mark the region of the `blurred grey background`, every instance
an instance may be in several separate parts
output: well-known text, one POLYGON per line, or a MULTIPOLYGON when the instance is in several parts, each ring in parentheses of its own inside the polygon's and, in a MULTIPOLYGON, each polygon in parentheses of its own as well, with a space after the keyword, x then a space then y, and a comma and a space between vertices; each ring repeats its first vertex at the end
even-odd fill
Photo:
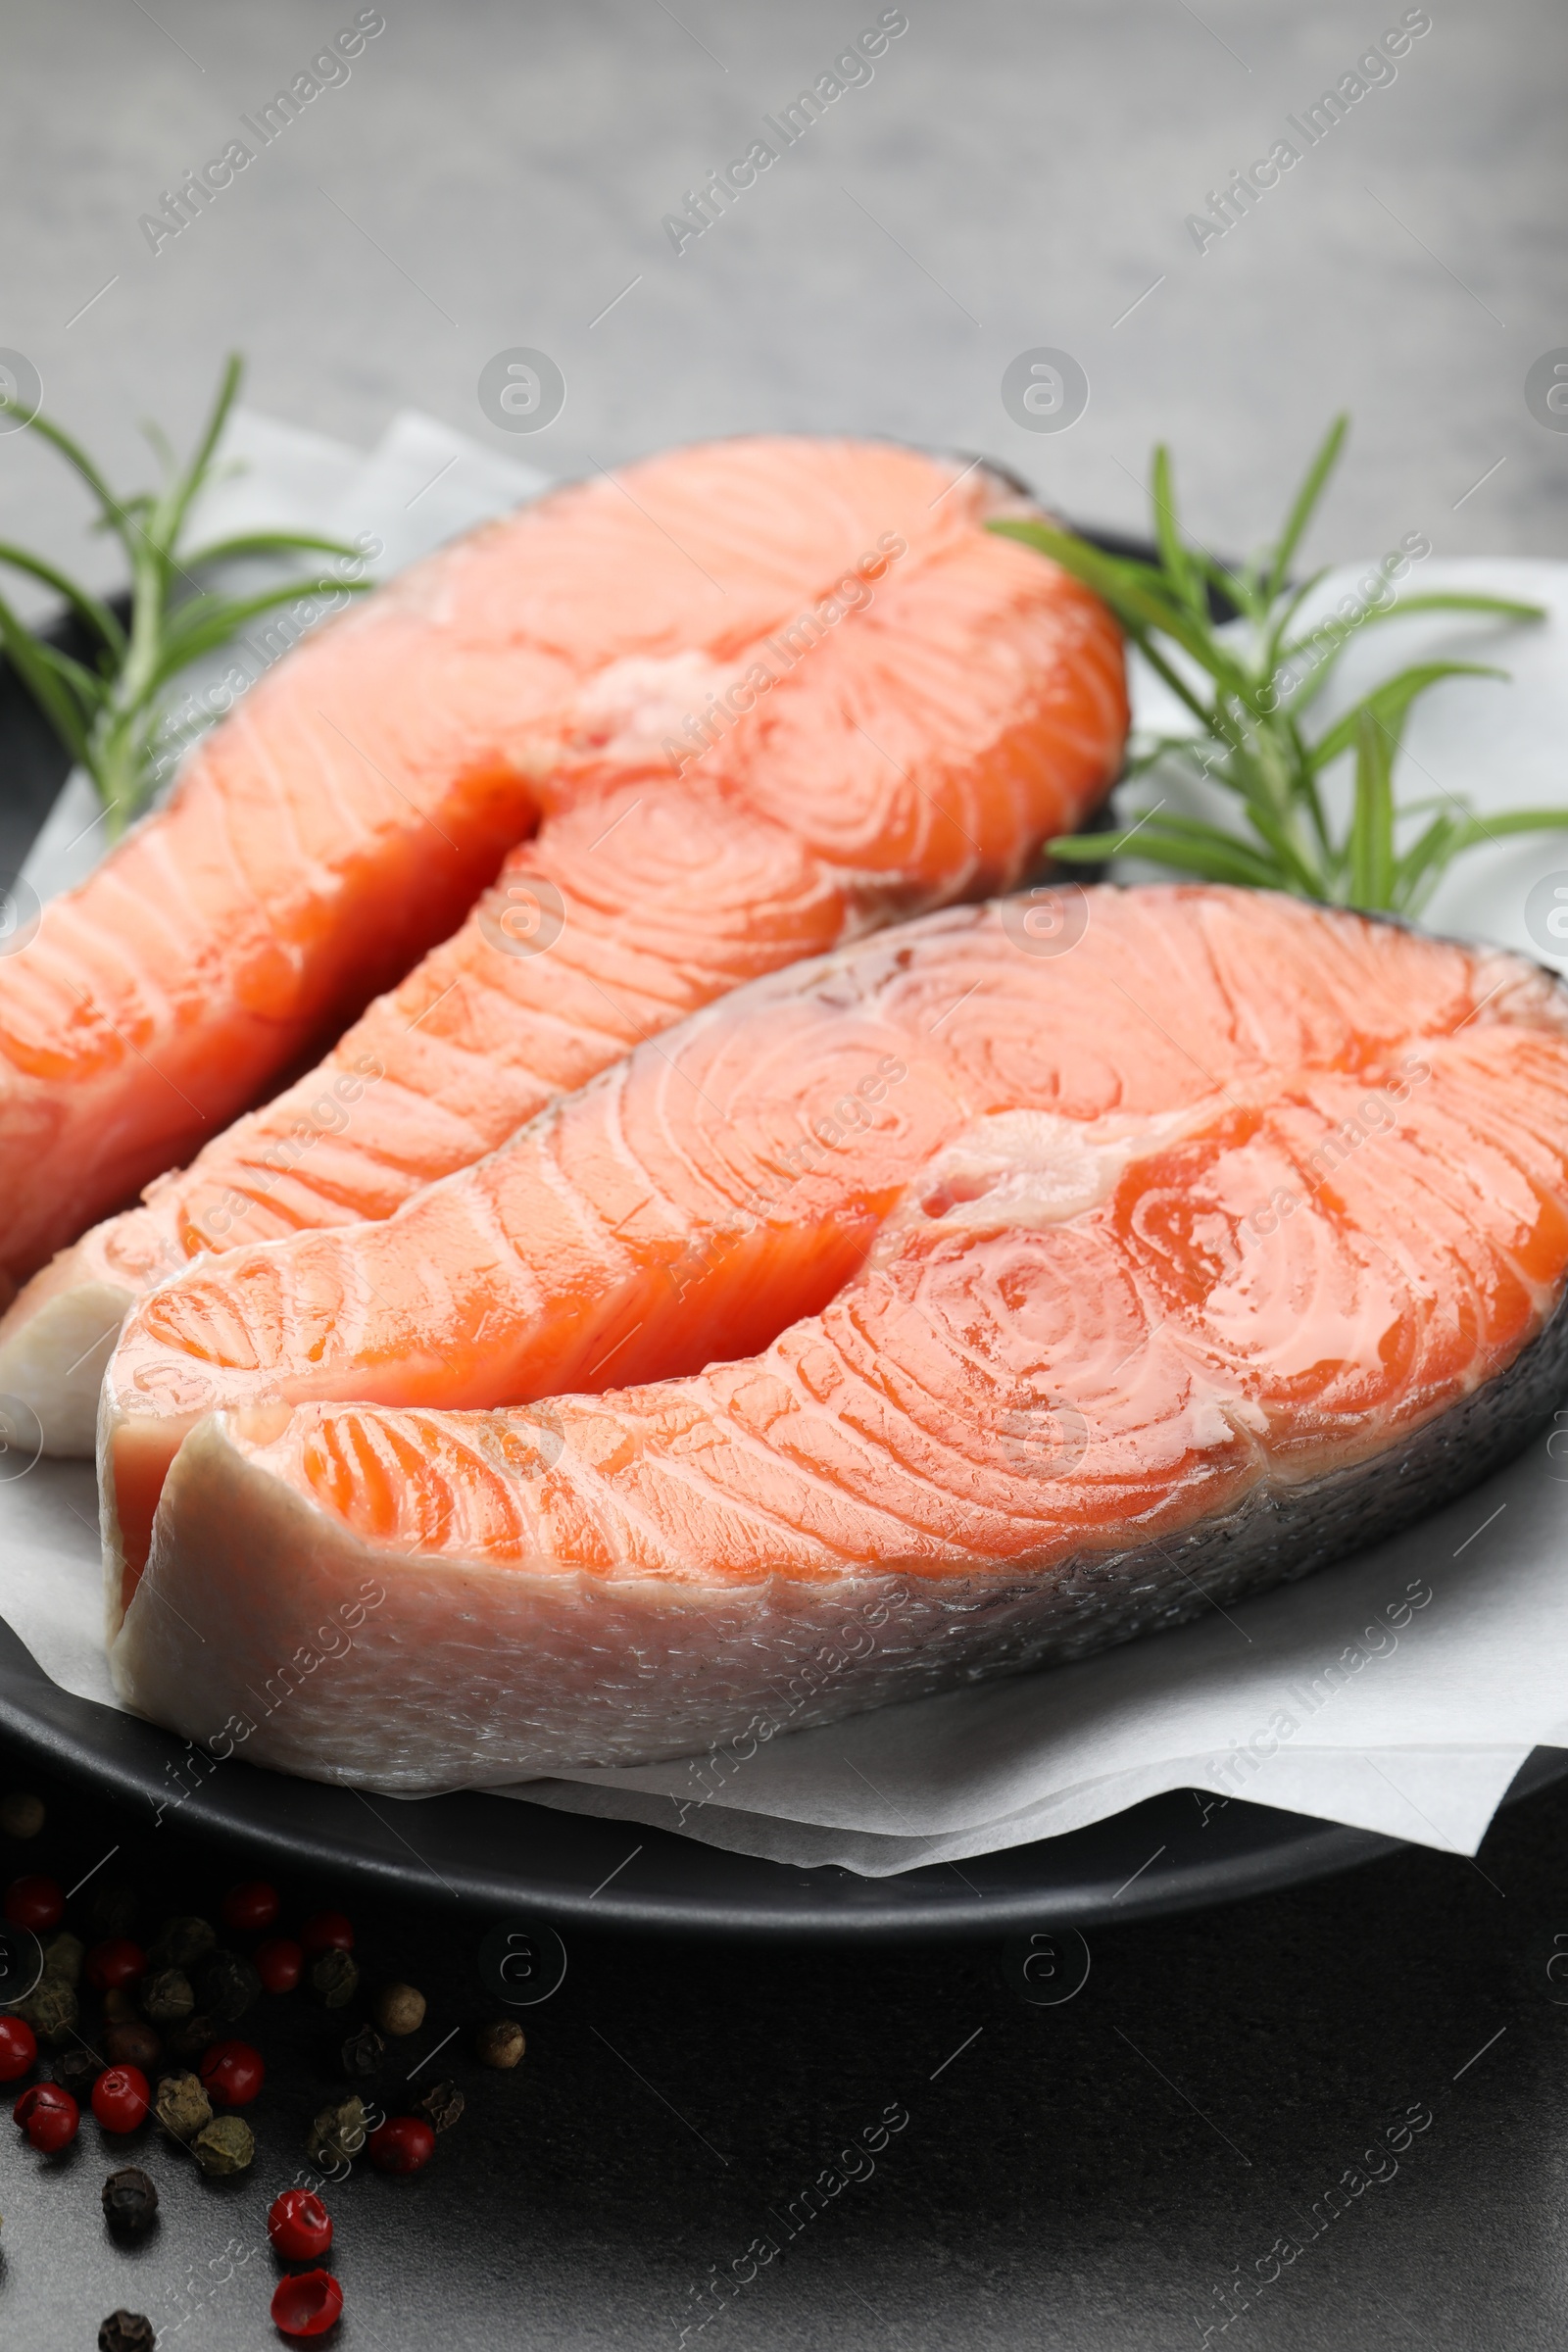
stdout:
MULTIPOLYGON (((134 422, 148 413, 188 434, 228 346, 249 354, 253 405, 365 447, 410 404, 562 475, 689 437, 767 427, 868 430, 999 455, 1076 519, 1136 526, 1152 441, 1171 441, 1194 522, 1215 546, 1244 551, 1266 532, 1306 451, 1339 406, 1354 411, 1354 443, 1311 551, 1322 559, 1369 555, 1421 528, 1439 552, 1558 553, 1568 515, 1568 435, 1536 422, 1523 399, 1531 362, 1568 339, 1567 143, 1562 136, 1568 16, 1558 0, 1432 0, 1431 28, 1233 230, 1199 252, 1183 220, 1408 14, 1399 0, 1328 0, 1310 8, 1222 0, 907 0, 908 28, 728 213, 677 256, 660 222, 882 12, 875 0, 798 0, 786 10, 725 0, 384 1, 385 28, 192 223, 154 254, 137 222, 360 12, 291 0, 243 11, 181 0, 10 0, 0 110, 7 220, 0 339, 37 367, 48 405, 125 479, 141 468, 134 422), (498 350, 544 349, 565 374, 565 409, 544 433, 504 434, 481 414, 476 379, 498 350), (1008 361, 1037 345, 1068 350, 1089 376, 1089 408, 1067 432, 1027 432, 1006 414, 999 386, 1008 361)), ((0 435, 0 532, 115 576, 111 550, 80 551, 81 501, 32 435, 0 435)))

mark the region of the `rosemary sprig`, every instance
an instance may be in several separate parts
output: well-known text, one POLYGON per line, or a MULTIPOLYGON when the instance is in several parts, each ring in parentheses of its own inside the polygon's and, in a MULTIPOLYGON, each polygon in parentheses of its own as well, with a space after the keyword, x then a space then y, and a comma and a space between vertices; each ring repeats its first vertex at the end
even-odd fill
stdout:
POLYGON ((1568 808, 1527 808, 1480 818, 1457 797, 1398 805, 1392 781, 1406 719, 1415 699, 1442 680, 1460 675, 1506 677, 1495 667, 1456 660, 1421 662, 1387 678, 1312 741, 1301 721, 1355 634, 1390 617, 1438 611, 1483 613, 1516 621, 1544 618, 1543 608, 1486 595, 1440 592, 1365 600, 1357 612, 1292 635, 1300 609, 1325 573, 1289 588, 1289 569, 1345 441, 1348 417, 1336 420, 1313 459, 1278 536, 1254 561, 1237 569, 1220 564, 1179 529, 1169 453, 1156 448, 1151 484, 1157 564, 1113 557, 1046 522, 1001 519, 990 527, 1038 549, 1102 596, 1152 668, 1193 715, 1192 733, 1154 737, 1137 747, 1124 774, 1129 779, 1160 766, 1213 782, 1237 796, 1243 824, 1236 830, 1169 810, 1162 801, 1117 831, 1057 838, 1049 847, 1060 861, 1098 863, 1136 843, 1136 854, 1181 872, 1373 910, 1417 913, 1453 858, 1487 839, 1568 826, 1568 808), (1348 814, 1337 828, 1321 792, 1324 770, 1353 753, 1354 784, 1348 814), (1217 625, 1216 606, 1246 625, 1217 625))
MULTIPOLYGON (((49 586, 65 600, 97 647, 91 662, 76 660, 31 633, 0 597, 0 647, 76 761, 89 773, 106 807, 108 834, 114 839, 144 804, 157 782, 167 685, 192 662, 225 644, 255 615, 302 597, 362 588, 367 581, 333 576, 301 580, 248 597, 228 599, 202 586, 197 575, 221 562, 309 552, 357 560, 359 552, 325 536, 288 531, 247 532, 192 548, 183 545, 190 508, 212 475, 216 449, 240 385, 244 365, 230 354, 197 445, 183 467, 156 426, 142 427, 165 470, 163 489, 118 497, 78 442, 41 413, 24 418, 70 464, 99 506, 95 528, 113 532, 123 549, 130 574, 128 628, 106 603, 41 558, 0 540, 0 562, 49 586)), ((0 392, 0 410, 17 406, 0 392)))

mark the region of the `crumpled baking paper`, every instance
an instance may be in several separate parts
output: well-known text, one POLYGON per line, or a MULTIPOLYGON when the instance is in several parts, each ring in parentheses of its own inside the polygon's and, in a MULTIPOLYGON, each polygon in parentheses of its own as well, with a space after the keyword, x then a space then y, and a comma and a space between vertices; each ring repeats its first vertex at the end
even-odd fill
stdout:
MULTIPOLYGON (((1531 1748, 1568 1743, 1568 1408, 1514 1465, 1402 1536, 1306 1580, 1082 1662, 808 1729, 792 1730, 787 1688, 776 1717, 703 1756, 522 1784, 498 1794, 646 1824, 801 1868, 832 1863, 872 1878, 996 1850, 1083 1827, 1169 1788, 1193 1788, 1205 1809, 1240 1797, 1470 1855, 1531 1748)), ((1475 588, 1548 605, 1548 622, 1532 628, 1419 615, 1381 625, 1351 647, 1322 707, 1328 717, 1396 664, 1440 657, 1500 662, 1515 683, 1463 679, 1436 688, 1411 717, 1401 794, 1465 795, 1479 810, 1568 800, 1568 566, 1542 562, 1429 559, 1412 566, 1410 589, 1475 588)), ((401 416, 370 457, 241 411, 231 444, 250 469, 213 492, 213 528, 283 522, 379 538, 383 571, 541 489, 545 478, 418 415, 401 416)), ((92 1467, 37 1460, 0 1444, 0 1612, 52 1680, 82 1697, 115 1705, 101 1641, 101 1581, 92 1467)), ((1550 918, 1568 900, 1568 835, 1488 845, 1446 879, 1425 917, 1433 929, 1503 943, 1568 967, 1568 920, 1550 918)), ((74 778, 40 838, 26 870, 42 897, 93 863, 91 789, 74 778)), ((1170 725, 1169 697, 1147 674, 1134 682, 1140 720, 1170 725)), ((1328 613, 1364 576, 1351 569, 1326 580, 1310 610, 1328 613)))

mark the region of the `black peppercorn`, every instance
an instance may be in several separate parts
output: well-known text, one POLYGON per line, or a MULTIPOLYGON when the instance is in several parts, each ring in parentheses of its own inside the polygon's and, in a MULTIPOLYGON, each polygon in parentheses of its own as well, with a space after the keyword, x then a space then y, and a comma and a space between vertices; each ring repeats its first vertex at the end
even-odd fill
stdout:
POLYGON ((197 2006, 218 2025, 235 2024, 258 2000, 262 1987, 260 1976, 250 1962, 234 1952, 220 1949, 212 1953, 200 1967, 193 1982, 197 2006))
POLYGON ((353 1998, 359 1984, 359 1968, 347 1950, 333 1949, 325 1952, 314 1963, 311 1974, 313 1986, 318 1998, 329 2008, 344 2007, 353 1998))
POLYGON ((101 2325, 98 2336, 99 2352, 154 2352, 156 2336, 152 2324, 145 2316, 121 2309, 111 2314, 101 2325))
POLYGON ((350 2082, 369 2081, 378 2074, 384 2062, 386 2052, 384 2038, 368 2023, 342 2043, 340 2056, 343 2072, 350 2082))
POLYGON ((166 2032, 167 2044, 172 2055, 188 2062, 198 2059, 211 2043, 220 2036, 221 2030, 205 2012, 199 2012, 182 2020, 166 2032))
POLYGON ((96 1891, 87 1903, 86 1918, 93 1943, 127 1937, 132 1934, 139 1914, 139 1906, 135 1890, 123 1882, 109 1884, 96 1891))
POLYGON ((153 1970, 172 1968, 188 1971, 217 1947, 217 1932, 207 1920, 191 1915, 178 1915, 164 1921, 149 1955, 149 1965, 153 1970))
POLYGON ((78 2041, 71 2044, 51 2061, 51 2072, 55 2082, 72 2093, 81 2107, 87 2104, 92 2085, 104 2067, 98 2053, 78 2041))
POLYGON ((464 2095, 454 2082, 448 2080, 435 2083, 414 2104, 412 2112, 426 2122, 435 2132, 439 2133, 451 2129, 463 2115, 466 2103, 464 2095))
POLYGON ((107 2026, 103 2035, 104 2055, 110 2064, 116 2066, 133 2066, 148 2075, 155 2069, 162 2054, 162 2044, 155 2031, 139 2019, 129 2019, 107 2026))
POLYGON ((188 1977, 180 1969, 170 1967, 144 1978, 140 2004, 146 2017, 156 2024, 168 2026, 177 2023, 191 2014, 195 2006, 195 1996, 188 1977))
POLYGON ((135 2167, 126 2167, 110 2174, 101 2192, 103 2209, 108 2226, 119 2234, 139 2236, 150 2228, 157 2215, 159 2199, 155 2184, 145 2172, 135 2167))

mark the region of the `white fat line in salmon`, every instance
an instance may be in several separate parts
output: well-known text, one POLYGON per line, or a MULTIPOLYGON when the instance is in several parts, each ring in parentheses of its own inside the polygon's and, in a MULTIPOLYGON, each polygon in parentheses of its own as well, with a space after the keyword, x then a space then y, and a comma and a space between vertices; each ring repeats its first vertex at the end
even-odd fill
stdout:
POLYGON ((1304 1194, 1278 1187, 1267 1201, 1243 1219, 1239 1231, 1246 1241, 1258 1242, 1275 1235, 1281 1224, 1313 1197, 1349 1158, 1375 1137, 1396 1131, 1396 1110, 1415 1088, 1430 1079, 1431 1065, 1412 1054, 1401 1060, 1400 1075, 1363 1097, 1356 1110, 1327 1135, 1308 1156, 1306 1166, 1317 1179, 1304 1194))
POLYGON ((770 2235, 754 2237, 746 2250, 723 2267, 710 2262, 707 2278, 688 2287, 689 2309, 677 2342, 682 2347, 727 2308, 812 2220, 850 2185, 869 2180, 877 2170, 873 2158, 886 2150, 891 2136, 904 2131, 911 2121, 908 2109, 896 2099, 886 2104, 879 2119, 867 2126, 786 2205, 782 2216, 772 2204, 765 2208, 779 2226, 783 2244, 770 2235))
POLYGON ((1433 19, 1425 8, 1406 9, 1398 26, 1385 33, 1316 102, 1286 118, 1287 135, 1274 142, 1267 156, 1256 159, 1245 172, 1233 168, 1225 187, 1206 191, 1207 215, 1189 213, 1183 225, 1201 256, 1215 240, 1229 233, 1307 152, 1321 143, 1372 89, 1390 86, 1397 77, 1396 60, 1407 56, 1414 41, 1432 30, 1433 19))
POLYGON ((682 737, 666 736, 662 747, 679 774, 704 757, 784 676, 850 612, 869 606, 873 598, 868 582, 881 577, 907 550, 907 541, 898 532, 887 531, 830 590, 754 649, 747 670, 720 695, 711 695, 702 714, 688 714, 682 722, 682 737))
MULTIPOLYGON (((1407 1582, 1404 1597, 1383 1607, 1357 1638, 1347 1643, 1334 1658, 1309 1677, 1296 1677, 1285 1685, 1285 1696, 1300 1709, 1298 1717, 1287 1706, 1276 1707, 1267 1721, 1243 1741, 1234 1742, 1231 1757, 1210 1764, 1210 1773, 1220 1784, 1229 1784, 1228 1795, 1238 1793, 1315 1715, 1332 1702, 1369 1663, 1393 1656, 1398 1645, 1398 1634, 1409 1626, 1413 1613, 1428 1606, 1435 1596, 1431 1585, 1421 1578, 1407 1582)), ((1203 1809, 1203 1827, 1210 1809, 1229 1798, 1214 1798, 1203 1809)))
POLYGON ((832 1643, 821 1644, 810 1657, 802 1661, 784 1687, 787 1699, 773 1715, 754 1714, 744 1730, 710 1748, 706 1756, 689 1758, 688 1771, 701 1795, 671 1799, 677 1814, 677 1828, 683 1828, 688 1812, 706 1806, 717 1793, 728 1774, 737 1772, 757 1755, 759 1747, 789 1728, 791 1722, 848 1664, 873 1654, 877 1646, 874 1637, 865 1639, 887 1623, 890 1610, 906 1602, 910 1594, 901 1584, 875 1601, 865 1603, 852 1613, 851 1624, 858 1620, 856 1645, 839 1648, 832 1643), (704 1776, 710 1776, 714 1786, 703 1788, 704 1776))
POLYGON ((164 1770, 170 1792, 152 1799, 155 1828, 172 1806, 175 1809, 209 1781, 220 1763, 232 1757, 263 1722, 278 1710, 322 1665, 346 1656, 355 1646, 353 1635, 363 1627, 368 1614, 386 1601, 388 1592, 376 1579, 364 1579, 359 1587, 359 1599, 338 1603, 331 1623, 321 1625, 265 1679, 263 1696, 247 1685, 258 1703, 257 1719, 231 1712, 222 1727, 197 1743, 187 1738, 184 1757, 166 1762, 164 1770))
POLYGON ((270 1145, 258 1164, 267 1174, 258 1176, 249 1196, 228 1188, 218 1204, 204 1212, 203 1228, 192 1229, 211 1247, 217 1247, 270 1196, 281 1179, 293 1173, 305 1155, 325 1137, 342 1135, 352 1123, 348 1106, 357 1102, 385 1075, 385 1065, 376 1054, 367 1053, 334 1080, 329 1093, 324 1093, 277 1143, 270 1145))
MULTIPOLYGON (((220 678, 198 694, 189 692, 163 715, 152 760, 155 792, 182 759, 196 737, 230 711, 239 698, 309 632, 352 601, 348 585, 316 595, 302 595, 292 606, 275 611, 258 636, 243 636, 235 650, 238 656, 220 678)), ((384 542, 375 534, 365 531, 354 536, 355 556, 338 558, 331 566, 333 576, 346 583, 358 582, 384 552, 384 542)))
POLYGON ((1211 2289, 1211 2298, 1222 2316, 1200 2325, 1200 2352, 1248 2315, 1253 2304, 1371 2185, 1390 2185, 1400 2169, 1396 2158, 1409 2152, 1416 2135, 1430 2129, 1436 2118, 1426 2101, 1411 2102, 1392 2124, 1382 2127, 1358 2162, 1345 2166, 1338 2180, 1313 2200, 1308 2210, 1309 2226, 1302 2233, 1276 2237, 1267 2253, 1254 2259, 1250 2267, 1238 2263, 1224 2281, 1211 2289))
POLYGON ((165 245, 191 226, 264 148, 270 145, 325 88, 340 86, 351 77, 350 60, 360 57, 368 42, 386 29, 386 19, 377 8, 361 10, 352 27, 339 31, 293 80, 256 110, 256 118, 241 114, 240 124, 255 146, 242 136, 230 139, 220 156, 185 173, 175 187, 160 192, 161 212, 141 214, 137 224, 155 257, 160 255, 165 245))
POLYGON ((684 191, 684 212, 667 212, 660 221, 677 256, 717 221, 782 154, 795 145, 849 88, 863 86, 875 78, 872 61, 885 55, 890 43, 908 29, 909 20, 901 8, 884 10, 874 26, 865 29, 794 100, 762 119, 762 134, 752 142, 744 154, 708 172, 702 186, 684 191))

